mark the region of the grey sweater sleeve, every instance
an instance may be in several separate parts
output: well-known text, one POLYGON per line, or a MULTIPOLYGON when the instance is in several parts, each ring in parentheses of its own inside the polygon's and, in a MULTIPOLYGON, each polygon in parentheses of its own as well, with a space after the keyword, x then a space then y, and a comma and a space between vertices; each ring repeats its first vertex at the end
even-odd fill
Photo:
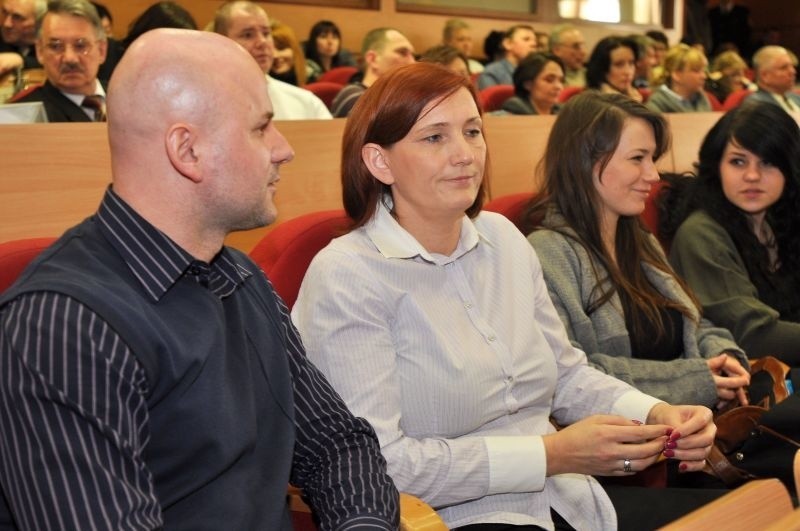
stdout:
POLYGON ((676 353, 676 359, 668 361, 632 359, 629 337, 618 298, 614 297, 590 315, 586 311, 591 293, 597 283, 597 275, 589 262, 589 256, 581 245, 554 231, 540 230, 530 235, 529 240, 539 256, 550 295, 574 345, 584 350, 590 363, 600 370, 616 377, 657 398, 676 404, 697 404, 712 406, 717 402, 716 389, 705 359, 697 353, 676 353))

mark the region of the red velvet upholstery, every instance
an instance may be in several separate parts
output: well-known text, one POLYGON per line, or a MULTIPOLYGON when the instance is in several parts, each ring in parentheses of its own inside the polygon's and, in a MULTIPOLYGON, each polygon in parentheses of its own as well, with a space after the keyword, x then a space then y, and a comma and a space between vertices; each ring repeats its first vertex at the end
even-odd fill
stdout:
POLYGON ((658 229, 659 218, 658 205, 658 199, 661 192, 669 183, 663 179, 653 184, 649 195, 645 203, 645 208, 640 217, 643 222, 657 238, 666 252, 668 252, 669 246, 669 242, 662 239, 659 234, 658 229))
POLYGON ((564 103, 574 96, 580 93, 584 90, 584 87, 572 86, 566 86, 560 91, 558 98, 559 103, 564 103))
POLYGON ((358 68, 351 66, 342 66, 333 68, 328 71, 321 74, 316 80, 316 82, 331 82, 343 85, 348 84, 350 79, 358 70, 358 68))
POLYGON ((534 193, 530 192, 521 192, 497 197, 484 204, 483 209, 489 211, 496 212, 502 214, 515 224, 522 231, 522 215, 525 208, 534 197, 534 193))
POLYGON ((738 89, 729 94, 723 103, 723 110, 728 111, 733 109, 739 106, 752 92, 747 89, 741 88, 743 89, 738 89))
POLYGON ((350 221, 342 209, 310 213, 284 222, 268 233, 262 239, 249 253, 250 257, 264 270, 278 293, 287 305, 291 309, 296 300, 304 274, 313 257, 334 238, 345 233, 350 221))
POLYGON ((9 98, 5 103, 15 103, 24 97, 43 86, 43 83, 34 83, 29 85, 9 98))
POLYGON ((514 89, 513 85, 493 85, 484 89, 479 92, 479 96, 484 113, 499 110, 505 101, 514 95, 514 89))
POLYGON ((712 111, 722 111, 723 109, 722 103, 718 99, 714 94, 708 91, 704 91, 711 104, 712 111))
POLYGON ((303 88, 313 93, 322 100, 329 110, 335 97, 344 85, 332 82, 319 81, 306 84, 303 88))
POLYGON ((0 294, 11 286, 27 265, 45 249, 55 241, 55 238, 49 237, 47 238, 34 238, 8 241, 0 244, 0 294))

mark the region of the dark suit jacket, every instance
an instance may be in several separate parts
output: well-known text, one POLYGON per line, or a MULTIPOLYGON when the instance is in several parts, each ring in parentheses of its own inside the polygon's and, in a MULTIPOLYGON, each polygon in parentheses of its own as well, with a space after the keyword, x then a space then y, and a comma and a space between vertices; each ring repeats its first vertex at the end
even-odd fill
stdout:
MULTIPOLYGON (((778 105, 778 104, 774 98, 769 92, 761 88, 747 98, 753 100, 769 102, 778 105)), ((800 108, 800 95, 793 93, 791 91, 785 94, 786 98, 792 101, 792 103, 796 105, 800 108)))
POLYGON ((86 113, 77 105, 64 95, 54 86, 47 80, 44 85, 24 97, 17 100, 18 103, 27 102, 43 102, 47 116, 49 122, 90 122, 92 121, 86 113))
POLYGON ((27 54, 23 54, 18 46, 6 43, 2 40, 2 36, 0 36, 0 53, 11 52, 19 54, 23 57, 23 69, 34 68, 41 68, 41 65, 38 61, 34 45, 31 46, 27 54))

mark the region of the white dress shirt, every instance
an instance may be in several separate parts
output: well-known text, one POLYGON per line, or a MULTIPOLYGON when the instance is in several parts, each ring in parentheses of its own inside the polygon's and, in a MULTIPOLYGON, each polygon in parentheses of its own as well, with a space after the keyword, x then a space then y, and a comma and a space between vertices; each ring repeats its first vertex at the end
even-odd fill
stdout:
POLYGON ((657 400, 587 366, 584 353, 572 347, 550 300, 537 257, 523 235, 501 215, 483 211, 474 221, 464 216, 458 246, 450 257, 427 252, 381 205, 370 223, 333 241, 315 257, 306 274, 292 316, 302 335, 309 357, 322 370, 356 415, 365 417, 375 428, 392 477, 400 490, 419 496, 436 508, 449 527, 485 522, 533 524, 552 530, 551 506, 577 529, 615 529, 616 513, 602 488, 592 477, 570 473, 546 478, 546 455, 541 435, 554 432, 549 416, 565 426, 593 413, 613 413, 643 422, 657 400))
POLYGON ((322 119, 331 119, 332 115, 323 102, 314 94, 307 90, 267 76, 267 90, 272 104, 275 120, 299 120, 322 119))

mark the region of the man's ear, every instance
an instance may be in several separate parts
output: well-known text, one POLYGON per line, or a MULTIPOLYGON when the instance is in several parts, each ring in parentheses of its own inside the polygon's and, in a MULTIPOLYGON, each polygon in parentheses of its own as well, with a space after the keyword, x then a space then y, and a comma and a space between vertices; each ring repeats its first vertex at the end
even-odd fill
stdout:
POLYGON ((387 186, 394 184, 394 178, 388 163, 387 154, 383 147, 374 143, 368 143, 363 146, 361 151, 362 159, 370 172, 374 177, 387 186))
POLYGON ((364 58, 364 64, 370 66, 374 63, 377 57, 377 52, 373 50, 369 50, 364 53, 363 60, 364 58))
POLYGON ((191 126, 182 123, 178 123, 171 126, 166 133, 165 144, 167 154, 170 161, 174 168, 180 173, 194 182, 200 182, 202 179, 202 174, 200 170, 200 161, 198 155, 195 153, 197 137, 191 126))

